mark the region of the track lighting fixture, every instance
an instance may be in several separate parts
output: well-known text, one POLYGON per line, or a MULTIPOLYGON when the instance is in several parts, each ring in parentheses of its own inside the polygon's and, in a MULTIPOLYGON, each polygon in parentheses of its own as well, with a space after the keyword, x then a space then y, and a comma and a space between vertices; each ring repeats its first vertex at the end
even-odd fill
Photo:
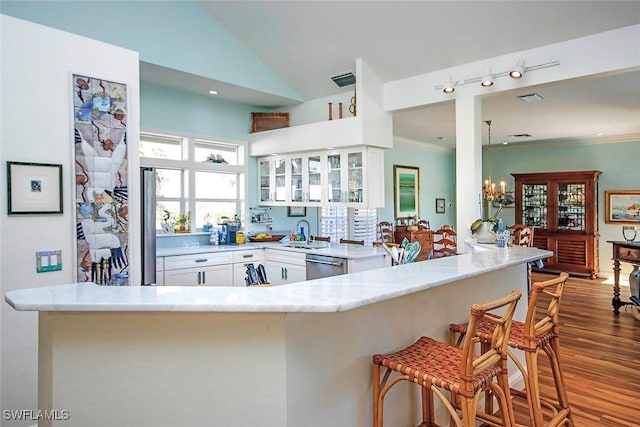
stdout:
POLYGON ((447 81, 443 86, 443 92, 447 94, 453 93, 455 90, 455 84, 451 81, 447 81))
POLYGON ((509 73, 510 78, 518 79, 522 78, 524 74, 524 60, 519 60, 517 64, 512 69, 509 73))
POLYGON ((481 80, 481 86, 486 87, 492 86, 494 84, 493 80, 493 76, 490 71, 491 70, 487 70, 487 71, 481 80))
POLYGON ((492 74, 489 68, 484 75, 480 76, 472 77, 461 80, 455 80, 452 78, 442 85, 435 86, 435 90, 441 90, 446 94, 454 93, 457 87, 473 83, 479 83, 484 87, 489 87, 494 85, 496 77, 497 78, 508 76, 515 79, 519 79, 523 77, 524 73, 536 70, 560 65, 560 61, 555 61, 524 67, 525 60, 519 60, 515 66, 511 70, 503 71, 498 73, 492 74))

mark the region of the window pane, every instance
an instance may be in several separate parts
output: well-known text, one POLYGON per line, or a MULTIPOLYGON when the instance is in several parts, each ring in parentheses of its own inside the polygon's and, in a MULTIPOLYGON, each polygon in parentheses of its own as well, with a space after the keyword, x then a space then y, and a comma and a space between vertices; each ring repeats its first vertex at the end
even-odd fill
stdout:
POLYGON ((182 195, 182 170, 164 169, 157 169, 156 180, 156 194, 158 198, 180 198, 182 195))
POLYGON ((236 213, 236 202, 196 202, 196 215, 195 213, 196 228, 202 228, 208 215, 211 222, 214 225, 219 223, 222 216, 225 216, 232 219, 236 213))
POLYGON ((141 133, 139 151, 141 157, 152 158, 156 158, 176 160, 182 160, 182 141, 180 138, 159 136, 146 134, 141 133))
POLYGON ((200 140, 196 140, 195 149, 195 162, 206 162, 219 163, 233 165, 238 165, 238 147, 233 145, 211 142, 200 140))
POLYGON ((235 200, 238 196, 237 178, 237 174, 230 174, 207 172, 200 171, 195 173, 195 179, 196 199, 231 199, 235 200))

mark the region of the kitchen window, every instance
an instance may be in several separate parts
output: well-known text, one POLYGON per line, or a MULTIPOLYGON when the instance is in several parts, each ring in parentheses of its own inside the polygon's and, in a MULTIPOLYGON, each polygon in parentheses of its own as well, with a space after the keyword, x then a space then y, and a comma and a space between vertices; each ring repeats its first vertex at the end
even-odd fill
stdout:
POLYGON ((141 166, 155 168, 157 173, 156 204, 156 228, 160 230, 160 223, 165 209, 176 216, 181 213, 192 212, 192 226, 200 230, 206 222, 215 224, 223 217, 233 218, 235 214, 242 218, 245 206, 246 194, 245 178, 246 174, 245 143, 210 140, 181 135, 166 135, 144 132, 140 133, 140 148, 141 166))
POLYGON ((322 207, 320 210, 320 231, 319 235, 331 237, 331 242, 339 242, 340 238, 359 240, 364 240, 366 245, 371 245, 376 238, 377 224, 377 209, 366 209, 335 207, 322 207))

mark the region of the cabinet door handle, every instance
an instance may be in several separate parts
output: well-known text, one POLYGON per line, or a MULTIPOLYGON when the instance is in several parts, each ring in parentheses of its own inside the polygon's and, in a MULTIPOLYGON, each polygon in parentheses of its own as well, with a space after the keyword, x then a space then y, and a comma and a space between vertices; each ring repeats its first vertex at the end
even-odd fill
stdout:
POLYGON ((205 284, 206 282, 206 278, 205 274, 207 273, 203 272, 202 273, 202 284, 205 284))
POLYGON ((285 280, 288 280, 288 270, 287 268, 283 269, 285 270, 285 280))
POLYGON ((243 258, 251 258, 255 255, 251 254, 247 254, 243 255, 243 258))
POLYGON ((201 272, 198 272, 198 285, 202 284, 201 283, 201 272))
POLYGON ((206 259, 196 259, 195 262, 197 263, 201 263, 206 262, 209 260, 205 258, 206 259))

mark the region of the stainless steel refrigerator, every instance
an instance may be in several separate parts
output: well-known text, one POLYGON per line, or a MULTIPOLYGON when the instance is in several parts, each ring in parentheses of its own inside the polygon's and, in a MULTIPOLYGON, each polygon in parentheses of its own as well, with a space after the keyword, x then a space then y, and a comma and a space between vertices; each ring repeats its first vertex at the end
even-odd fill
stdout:
POLYGON ((141 229, 142 267, 142 280, 141 285, 156 285, 156 172, 154 168, 144 167, 141 170, 141 189, 142 201, 141 205, 142 209, 141 215, 142 223, 141 229))

